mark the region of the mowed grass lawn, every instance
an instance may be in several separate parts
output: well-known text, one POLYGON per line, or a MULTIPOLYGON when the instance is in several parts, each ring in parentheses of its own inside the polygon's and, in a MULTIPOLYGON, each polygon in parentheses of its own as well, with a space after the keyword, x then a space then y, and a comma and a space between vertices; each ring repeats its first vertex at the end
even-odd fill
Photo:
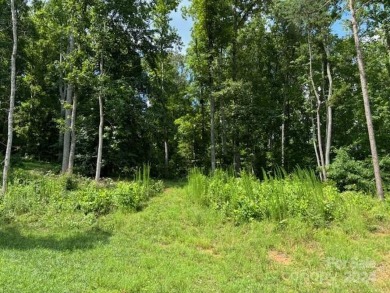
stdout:
POLYGON ((373 229, 366 229, 363 223, 347 223, 326 228, 315 229, 297 220, 279 223, 269 222, 253 222, 236 226, 217 212, 194 203, 180 187, 170 187, 162 195, 152 199, 144 210, 136 213, 116 212, 96 219, 90 215, 72 214, 48 214, 42 217, 27 215, 17 217, 17 222, 0 225, 0 292, 199 292, 390 292, 390 228, 387 223, 373 229))

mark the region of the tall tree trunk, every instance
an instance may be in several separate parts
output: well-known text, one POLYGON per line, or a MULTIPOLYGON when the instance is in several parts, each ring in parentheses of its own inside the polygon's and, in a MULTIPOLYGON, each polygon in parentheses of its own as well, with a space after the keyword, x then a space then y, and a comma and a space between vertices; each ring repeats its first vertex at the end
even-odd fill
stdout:
POLYGON ((210 3, 206 1, 206 30, 208 42, 207 46, 209 56, 207 60, 208 64, 208 93, 210 101, 210 153, 211 167, 211 171, 214 172, 216 168, 216 153, 215 148, 216 150, 215 139, 215 98, 213 92, 213 74, 212 70, 214 58, 214 46, 213 41, 215 36, 212 35, 212 22, 211 24, 212 17, 210 14, 210 3))
POLYGON ((221 134, 222 152, 222 161, 224 166, 225 166, 226 160, 226 123, 225 104, 224 98, 222 95, 220 98, 221 125, 221 134))
POLYGON ((216 168, 216 164, 215 145, 215 117, 214 119, 215 113, 215 101, 213 93, 212 94, 211 90, 209 91, 210 95, 210 124, 211 132, 210 130, 211 148, 210 152, 211 158, 211 168, 212 172, 214 172, 216 168))
POLYGON ((333 114, 333 110, 331 106, 327 106, 327 122, 326 141, 325 160, 325 167, 328 168, 330 164, 330 156, 331 142, 332 136, 333 114))
MULTIPOLYGON (((71 109, 73 93, 73 85, 71 81, 69 81, 68 84, 67 89, 67 93, 65 107, 65 127, 63 143, 63 152, 62 169, 62 173, 66 173, 68 171, 69 165, 70 148, 71 134, 71 123, 72 109, 71 109)), ((69 38, 69 48, 68 52, 69 54, 73 52, 74 48, 74 38, 72 34, 69 38)))
POLYGON ((169 154, 168 141, 166 137, 165 136, 164 143, 164 159, 165 173, 165 177, 169 176, 168 175, 169 161, 169 154))
POLYGON ((281 165, 284 169, 285 165, 285 130, 286 126, 285 128, 286 114, 285 116, 286 108, 286 102, 284 98, 283 105, 282 121, 281 132, 281 165))
MULTIPOLYGON (((63 55, 64 54, 60 53, 60 70, 59 89, 60 99, 61 115, 61 119, 66 117, 65 116, 65 112, 64 105, 66 97, 67 87, 64 81, 63 77, 63 73, 61 69, 63 61, 63 55)), ((58 147, 58 161, 61 161, 62 157, 63 139, 64 139, 63 132, 60 128, 59 132, 58 147)))
POLYGON ((325 158, 325 166, 327 169, 330 164, 330 154, 332 135, 333 115, 333 111, 331 103, 331 99, 333 94, 333 79, 331 69, 331 65, 329 59, 330 55, 329 50, 328 48, 325 48, 326 54, 326 59, 327 61, 326 66, 328 81, 328 85, 327 106, 327 124, 326 137, 325 158))
MULTIPOLYGON (((239 24, 238 25, 239 20, 239 16, 237 10, 239 0, 234 0, 233 9, 233 27, 232 50, 232 79, 234 83, 237 79, 237 50, 238 52, 237 44, 239 24)), ((240 145, 238 124, 235 117, 233 123, 234 130, 233 133, 234 136, 233 141, 233 163, 234 171, 239 174, 241 167, 240 145)), ((233 96, 233 102, 236 103, 236 100, 233 96)))
MULTIPOLYGON (((321 164, 318 152, 317 144, 316 139, 316 128, 315 124, 314 119, 315 118, 311 117, 312 123, 312 136, 313 146, 314 148, 317 165, 317 167, 321 170, 322 167, 321 164)), ((320 178, 322 182, 323 180, 323 174, 324 173, 320 172, 320 178)))
POLYGON ((368 87, 366 77, 364 62, 360 46, 360 42, 358 34, 358 27, 355 15, 354 4, 354 0, 349 0, 349 6, 351 14, 351 20, 356 51, 361 84, 362 93, 364 102, 364 106, 366 119, 369 138, 373 166, 376 185, 377 195, 382 201, 384 198, 384 194, 381 175, 380 172, 378 156, 377 152, 376 143, 372 118, 370 106, 370 102, 368 94, 368 87))
POLYGON ((325 166, 323 150, 322 138, 321 131, 321 119, 320 115, 321 101, 320 96, 317 91, 317 89, 315 85, 313 73, 312 58, 312 52, 310 39, 310 37, 308 41, 309 53, 309 76, 314 94, 316 98, 317 105, 316 110, 317 136, 318 152, 320 160, 321 168, 322 178, 325 182, 327 180, 327 176, 325 166))
POLYGON ((98 99, 99 101, 99 119, 100 117, 98 136, 98 147, 97 160, 96 169, 95 180, 98 181, 100 180, 102 161, 103 141, 104 120, 103 105, 103 100, 102 93, 99 93, 98 99))
POLYGON ((202 144, 202 150, 206 143, 206 131, 205 122, 206 124, 205 117, 205 105, 204 92, 202 87, 201 86, 200 93, 200 99, 201 109, 202 125, 201 136, 202 144))
POLYGON ((327 180, 327 176, 325 166, 323 150, 322 138, 321 131, 321 124, 320 111, 321 101, 319 100, 317 100, 316 116, 317 130, 317 137, 318 149, 321 165, 322 174, 323 176, 323 180, 325 181, 327 180))
POLYGON ((8 123, 8 134, 6 152, 4 163, 3 175, 2 186, 2 195, 4 196, 7 190, 7 186, 8 174, 10 166, 11 156, 12 143, 13 139, 13 123, 14 109, 16 89, 16 66, 17 46, 18 42, 17 37, 17 18, 15 6, 15 1, 11 0, 12 29, 13 37, 13 45, 11 59, 11 88, 9 104, 8 123))
MULTIPOLYGON (((163 123, 164 131, 164 142, 163 140, 164 148, 164 175, 167 179, 169 171, 169 157, 168 138, 167 128, 168 126, 167 119, 168 111, 166 105, 165 95, 164 82, 164 77, 165 79, 164 72, 164 63, 162 59, 161 64, 161 100, 162 106, 164 113, 163 123)), ((161 46, 160 50, 160 54, 163 55, 163 49, 161 46)))
POLYGON ((73 170, 75 154, 76 140, 76 117, 77 99, 77 95, 75 91, 73 98, 72 112, 71 119, 71 128, 70 126, 71 134, 71 139, 69 156, 69 160, 67 173, 71 175, 73 174, 73 170))
MULTIPOLYGON (((99 120, 98 141, 98 145, 97 160, 96 169, 95 180, 98 182, 100 180, 102 161, 103 141, 104 122, 103 101, 102 91, 102 87, 101 85, 100 90, 98 97, 99 107, 99 120)), ((101 57, 100 66, 100 74, 102 77, 104 68, 103 67, 103 56, 101 57)))

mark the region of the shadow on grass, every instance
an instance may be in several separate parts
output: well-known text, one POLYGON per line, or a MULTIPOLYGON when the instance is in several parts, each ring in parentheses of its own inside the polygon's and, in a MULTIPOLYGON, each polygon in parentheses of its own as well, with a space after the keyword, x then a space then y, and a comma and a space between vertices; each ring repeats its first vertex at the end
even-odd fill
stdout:
POLYGON ((182 188, 187 185, 188 182, 187 179, 179 179, 175 180, 164 180, 164 184, 165 188, 182 188))
POLYGON ((91 249, 98 245, 104 244, 108 244, 111 233, 97 229, 74 233, 66 236, 60 235, 39 236, 33 235, 22 235, 16 227, 9 227, 0 229, 0 249, 6 249, 27 250, 39 248, 61 251, 86 250, 91 249))

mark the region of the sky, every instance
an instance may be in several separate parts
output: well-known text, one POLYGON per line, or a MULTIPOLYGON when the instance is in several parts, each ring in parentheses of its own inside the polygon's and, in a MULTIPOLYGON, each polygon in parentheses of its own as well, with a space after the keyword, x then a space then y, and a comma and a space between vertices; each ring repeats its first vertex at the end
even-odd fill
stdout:
POLYGON ((181 8, 184 6, 189 6, 190 4, 189 0, 182 0, 177 11, 172 13, 171 14, 171 24, 177 31, 182 40, 183 45, 182 52, 185 52, 188 46, 191 39, 191 33, 192 21, 189 17, 186 21, 182 16, 181 8))

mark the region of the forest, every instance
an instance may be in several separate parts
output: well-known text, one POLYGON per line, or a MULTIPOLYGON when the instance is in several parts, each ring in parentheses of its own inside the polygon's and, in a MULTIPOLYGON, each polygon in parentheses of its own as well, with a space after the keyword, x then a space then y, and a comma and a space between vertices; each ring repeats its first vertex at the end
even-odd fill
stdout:
POLYGON ((290 172, 297 167, 314 169, 323 180, 335 180, 340 188, 375 191, 374 174, 371 158, 375 158, 386 183, 390 175, 389 143, 390 139, 390 53, 389 10, 386 1, 357 2, 353 8, 360 51, 358 56, 350 23, 350 8, 345 1, 254 1, 194 1, 182 11, 186 17, 193 19, 192 39, 185 53, 180 48, 182 44, 177 32, 170 24, 170 13, 178 8, 179 1, 87 1, 14 1, 17 30, 16 72, 13 78, 10 73, 13 37, 10 1, 1 1, 1 19, 0 50, 1 56, 0 87, 2 128, 0 132, 3 157, 6 152, 9 102, 11 78, 15 79, 12 158, 29 158, 62 164, 62 173, 73 173, 73 168, 85 176, 105 177, 132 176, 137 167, 149 162, 154 178, 173 178, 185 176, 190 168, 199 167, 212 171, 218 168, 250 171, 261 177, 263 169, 270 172, 280 167, 290 172), (366 115, 361 88, 366 88, 370 106, 369 113, 373 133, 371 138, 367 131, 366 115), (359 55, 363 59, 366 85, 362 87, 357 63, 359 55), (340 36, 333 26, 339 21, 351 31, 340 36), (370 147, 370 140, 376 147, 374 156, 370 147))
POLYGON ((390 193, 390 2, 386 0, 170 0, 0 0, 0 154, 2 182, 0 197, 0 289, 13 292, 388 292, 390 268, 390 206, 387 198, 390 193), (171 20, 174 12, 192 23, 190 43, 185 43, 171 20), (117 268, 134 277, 128 278, 112 269, 117 268), (26 258, 25 266, 15 261, 26 258))

